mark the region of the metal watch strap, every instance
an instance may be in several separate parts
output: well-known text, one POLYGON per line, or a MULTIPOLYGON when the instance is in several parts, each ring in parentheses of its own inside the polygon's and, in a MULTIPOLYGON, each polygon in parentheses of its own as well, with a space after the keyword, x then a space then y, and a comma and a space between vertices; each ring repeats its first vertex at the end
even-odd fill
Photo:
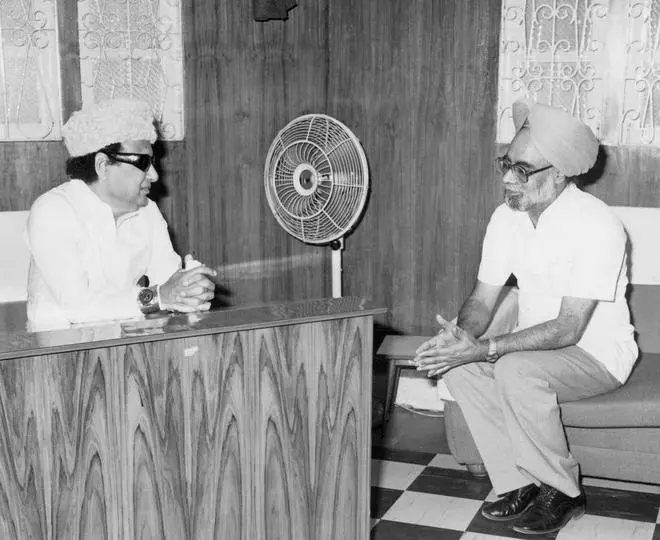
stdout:
POLYGON ((493 339, 489 339, 488 342, 488 348, 487 359, 491 361, 495 360, 498 358, 497 347, 496 341, 493 339))

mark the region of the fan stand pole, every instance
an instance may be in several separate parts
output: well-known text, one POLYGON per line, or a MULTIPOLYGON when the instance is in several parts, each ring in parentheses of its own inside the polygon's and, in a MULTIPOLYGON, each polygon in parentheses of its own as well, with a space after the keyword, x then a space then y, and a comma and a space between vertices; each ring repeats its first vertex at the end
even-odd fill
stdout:
POLYGON ((342 237, 331 243, 332 253, 332 294, 333 298, 340 298, 342 295, 342 252, 344 248, 344 239, 342 237))

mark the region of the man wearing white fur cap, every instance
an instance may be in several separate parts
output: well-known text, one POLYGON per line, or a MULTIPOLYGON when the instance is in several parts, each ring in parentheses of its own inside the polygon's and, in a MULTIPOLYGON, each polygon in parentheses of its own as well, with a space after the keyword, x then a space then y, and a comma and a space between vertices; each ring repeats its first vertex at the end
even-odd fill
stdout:
POLYGON ((505 155, 495 160, 504 189, 504 203, 494 211, 485 235, 477 283, 460 310, 456 325, 437 317, 441 332, 419 348, 415 362, 431 376, 443 374, 447 387, 460 406, 499 498, 483 507, 482 516, 493 521, 510 521, 519 534, 553 533, 584 512, 585 500, 579 482, 579 467, 568 448, 557 403, 579 399, 613 390, 625 382, 638 355, 625 296, 627 284, 626 237, 621 223, 607 205, 576 187, 571 178, 592 168, 598 153, 598 142, 588 127, 561 109, 522 100, 513 105, 513 118, 517 132, 505 155), (513 273, 518 283, 518 306, 507 332, 497 335, 485 335, 504 284, 513 273))
POLYGON ((147 103, 131 99, 113 99, 75 112, 63 128, 64 141, 70 156, 65 167, 70 180, 41 195, 32 206, 27 224, 27 239, 31 257, 28 285, 28 327, 33 330, 61 328, 71 324, 134 318, 162 309, 185 312, 209 309, 215 286, 209 277, 216 273, 203 265, 181 270, 181 260, 172 247, 165 221, 155 203, 148 198, 151 185, 159 179, 153 164, 153 144, 157 138, 151 109, 147 103))

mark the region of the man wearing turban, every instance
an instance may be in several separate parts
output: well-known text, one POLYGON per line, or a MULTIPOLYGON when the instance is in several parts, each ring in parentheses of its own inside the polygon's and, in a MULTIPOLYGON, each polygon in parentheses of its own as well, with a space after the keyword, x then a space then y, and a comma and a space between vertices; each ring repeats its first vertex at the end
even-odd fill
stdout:
POLYGON ((462 410, 499 499, 482 507, 483 517, 496 521, 511 521, 515 531, 525 534, 553 533, 584 512, 585 498, 579 483, 579 466, 567 447, 558 404, 614 390, 627 380, 638 354, 625 296, 627 284, 626 236, 622 224, 607 205, 576 187, 571 178, 592 169, 600 146, 590 128, 561 109, 522 100, 513 105, 513 118, 517 132, 505 155, 496 160, 504 189, 504 203, 493 212, 485 236, 477 283, 460 311, 455 325, 437 316, 441 332, 418 349, 415 362, 431 376, 442 374, 448 388, 462 410), (509 333, 483 338, 504 285, 512 274, 518 281, 517 321, 509 333))
POLYGON ((159 179, 153 165, 152 145, 156 139, 153 114, 148 104, 134 99, 115 99, 106 101, 74 113, 63 128, 64 141, 70 155, 66 167, 70 180, 45 193, 34 202, 28 218, 27 241, 31 257, 28 285, 28 329, 35 330, 62 328, 76 323, 135 318, 160 309, 185 312, 209 309, 215 286, 209 278, 215 272, 203 265, 181 270, 181 258, 174 252, 167 230, 167 226, 156 204, 148 198, 151 185, 159 179))

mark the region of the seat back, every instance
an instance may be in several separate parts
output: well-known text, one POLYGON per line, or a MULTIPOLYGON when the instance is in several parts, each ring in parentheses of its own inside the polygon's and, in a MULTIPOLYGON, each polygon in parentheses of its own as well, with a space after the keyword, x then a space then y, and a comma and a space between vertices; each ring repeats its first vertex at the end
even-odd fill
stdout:
POLYGON ((628 247, 631 285, 629 296, 629 302, 632 320, 637 332, 637 341, 641 350, 648 353, 660 353, 660 247, 657 239, 660 228, 660 208, 630 207, 612 207, 621 220, 628 235, 628 247))
POLYGON ((29 264, 29 252, 25 241, 24 234, 29 211, 12 211, 10 212, 0 212, 0 303, 13 302, 23 302, 27 300, 27 283, 29 264))

